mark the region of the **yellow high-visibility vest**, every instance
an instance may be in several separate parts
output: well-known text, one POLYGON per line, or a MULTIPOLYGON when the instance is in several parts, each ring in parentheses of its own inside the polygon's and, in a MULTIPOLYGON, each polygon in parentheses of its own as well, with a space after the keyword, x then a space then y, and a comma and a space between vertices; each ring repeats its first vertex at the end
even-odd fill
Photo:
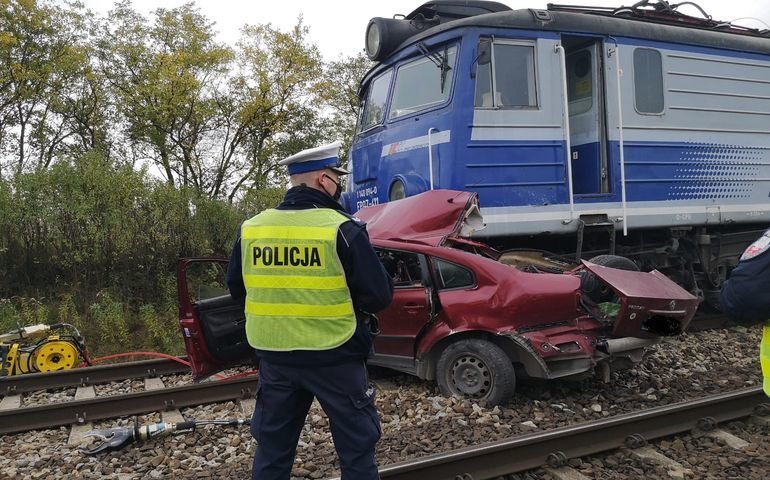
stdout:
POLYGON ((767 323, 763 328, 763 333, 760 348, 760 361, 763 378, 763 389, 766 395, 770 397, 770 323, 767 323))
POLYGON ((349 219, 333 209, 320 208, 300 210, 267 210, 244 222, 241 231, 242 272, 247 293, 245 309, 247 339, 252 347, 268 351, 325 350, 340 346, 352 337, 357 326, 351 296, 336 246, 338 227, 349 219))

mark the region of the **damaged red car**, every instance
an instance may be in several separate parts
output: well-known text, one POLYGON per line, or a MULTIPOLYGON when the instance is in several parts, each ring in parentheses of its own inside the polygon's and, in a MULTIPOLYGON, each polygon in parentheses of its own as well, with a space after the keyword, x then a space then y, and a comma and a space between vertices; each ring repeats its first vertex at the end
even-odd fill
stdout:
MULTIPOLYGON (((380 331, 374 342, 375 353, 369 363, 436 381, 444 395, 460 395, 494 404, 504 402, 513 394, 518 378, 550 379, 598 373, 608 380, 611 370, 627 368, 642 360, 644 349, 666 337, 684 332, 695 313, 699 300, 659 272, 639 272, 631 260, 606 254, 577 265, 559 264, 526 252, 499 252, 469 236, 483 226, 475 193, 435 190, 393 202, 363 209, 356 215, 366 222, 371 241, 384 265, 395 281, 393 304, 378 314, 380 331)), ((181 259, 178 266, 180 323, 194 376, 199 379, 255 356, 245 340, 243 306, 234 302, 223 288, 226 259, 181 259)))

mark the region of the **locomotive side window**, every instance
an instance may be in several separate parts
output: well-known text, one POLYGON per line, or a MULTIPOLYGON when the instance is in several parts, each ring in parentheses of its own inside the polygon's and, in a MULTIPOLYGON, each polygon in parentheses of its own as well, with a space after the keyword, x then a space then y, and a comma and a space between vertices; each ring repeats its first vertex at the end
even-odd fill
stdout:
POLYGON ((428 53, 424 57, 401 66, 397 71, 392 102, 389 117, 391 119, 417 112, 443 103, 448 100, 453 82, 457 47, 453 46, 428 53))
POLYGON ((646 48, 638 48, 634 50, 634 77, 635 105, 638 113, 647 114, 659 114, 663 113, 664 108, 662 63, 660 51, 646 48))
MULTIPOLYGON (((527 107, 537 107, 537 99, 535 77, 535 58, 533 46, 516 43, 496 41, 491 44, 492 54, 492 62, 479 63, 476 73, 475 107, 498 108, 512 107, 516 108, 527 107)), ((482 44, 490 40, 482 40, 479 49, 482 44)))
POLYGON ((388 92, 392 75, 392 70, 379 77, 372 82, 368 91, 365 102, 362 108, 362 119, 360 122, 360 130, 363 131, 383 122, 388 92))

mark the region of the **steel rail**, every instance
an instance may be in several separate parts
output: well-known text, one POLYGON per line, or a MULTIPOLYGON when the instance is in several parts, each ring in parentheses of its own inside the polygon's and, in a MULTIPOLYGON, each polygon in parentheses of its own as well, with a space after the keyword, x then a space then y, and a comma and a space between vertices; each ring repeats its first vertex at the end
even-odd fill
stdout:
POLYGON ((707 428, 721 422, 732 421, 755 413, 767 415, 770 411, 767 398, 759 386, 711 396, 696 400, 615 416, 600 420, 539 432, 390 465, 380 469, 380 478, 394 480, 453 479, 474 480, 488 479, 534 469, 548 464, 558 466, 570 459, 616 449, 624 445, 635 446, 650 440, 689 431, 697 427, 707 428))
POLYGON ((0 377, 0 395, 5 395, 32 391, 111 382, 132 378, 152 377, 157 375, 189 372, 189 367, 175 361, 167 359, 154 359, 131 362, 126 362, 107 365, 84 367, 45 373, 37 373, 0 377))
POLYGON ((93 421, 104 419, 186 407, 250 397, 255 396, 257 380, 256 376, 208 382, 120 395, 113 395, 63 403, 56 403, 40 406, 0 410, 0 434, 5 434, 93 421))
POLYGON ((728 316, 722 313, 697 313, 687 328, 687 332, 697 332, 707 330, 727 328, 735 323, 730 320, 728 316))

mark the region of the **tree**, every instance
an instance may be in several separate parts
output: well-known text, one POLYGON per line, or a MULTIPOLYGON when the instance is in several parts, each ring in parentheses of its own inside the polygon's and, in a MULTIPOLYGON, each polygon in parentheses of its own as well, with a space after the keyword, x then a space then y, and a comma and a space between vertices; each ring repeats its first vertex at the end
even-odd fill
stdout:
POLYGON ((239 199, 245 190, 285 185, 285 173, 277 161, 299 150, 337 138, 350 145, 358 105, 357 84, 369 64, 361 54, 324 65, 317 46, 309 40, 309 30, 300 17, 294 27, 284 32, 269 25, 246 25, 235 50, 215 42, 212 24, 190 3, 174 9, 156 9, 149 20, 134 10, 129 0, 119 1, 105 19, 98 19, 75 3, 64 6, 51 0, 0 0, 0 160, 12 168, 13 175, 49 166, 59 157, 72 161, 94 150, 106 161, 134 166, 154 164, 168 185, 189 186, 211 198, 239 199))
POLYGON ((361 81, 372 64, 362 52, 355 55, 341 58, 335 61, 331 61, 325 66, 323 80, 318 87, 319 93, 330 113, 327 119, 328 128, 332 135, 343 142, 340 156, 346 157, 352 143, 360 101, 358 95, 358 89, 361 81))
POLYGON ((112 146, 114 142, 110 135, 116 121, 116 115, 111 111, 112 99, 111 94, 101 73, 95 69, 89 55, 82 64, 78 76, 69 83, 68 87, 58 98, 56 108, 75 140, 69 146, 69 154, 70 158, 76 158, 92 150, 98 151, 104 158, 109 159, 112 146))
POLYGON ((219 173, 214 191, 215 195, 225 194, 231 200, 245 188, 258 189, 279 185, 286 179, 277 162, 291 153, 317 144, 322 137, 322 126, 317 89, 322 69, 322 59, 317 46, 308 40, 308 29, 300 18, 290 32, 282 32, 269 25, 244 26, 242 37, 238 44, 235 69, 226 94, 220 98, 219 105, 224 127, 224 145, 217 163, 219 173))
POLYGON ((62 92, 80 72, 84 61, 82 17, 75 7, 68 9, 45 2, 33 0, 0 0, 0 148, 0 154, 3 150, 13 152, 15 160, 10 164, 15 175, 29 168, 49 167, 59 148, 71 133, 65 129, 57 112, 58 100, 62 92))
POLYGON ((191 3, 172 9, 157 9, 154 14, 154 23, 149 26, 144 18, 131 8, 130 2, 125 1, 116 5, 104 26, 99 50, 102 69, 115 91, 118 106, 124 117, 129 140, 145 147, 149 158, 157 164, 169 184, 189 185, 203 192, 210 187, 209 172, 201 151, 203 140, 217 127, 216 96, 217 90, 224 81, 232 53, 230 49, 215 42, 212 25, 191 3))

